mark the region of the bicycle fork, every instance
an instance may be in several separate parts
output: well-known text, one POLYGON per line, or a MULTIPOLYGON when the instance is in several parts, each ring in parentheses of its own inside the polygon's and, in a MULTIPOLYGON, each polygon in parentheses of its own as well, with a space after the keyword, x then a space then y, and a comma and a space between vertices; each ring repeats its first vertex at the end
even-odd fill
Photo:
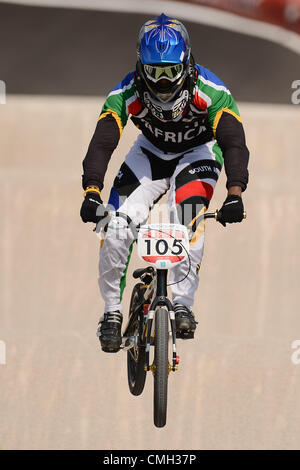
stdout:
POLYGON ((163 269, 157 269, 157 287, 156 296, 151 305, 148 312, 147 317, 145 328, 146 340, 146 359, 145 370, 147 371, 152 370, 154 373, 154 366, 150 364, 150 357, 151 335, 152 328, 155 312, 157 307, 166 307, 169 314, 171 328, 172 342, 172 364, 173 365, 169 364, 169 371, 175 371, 178 369, 179 359, 176 348, 176 332, 175 315, 172 304, 167 296, 167 275, 168 271, 163 269))

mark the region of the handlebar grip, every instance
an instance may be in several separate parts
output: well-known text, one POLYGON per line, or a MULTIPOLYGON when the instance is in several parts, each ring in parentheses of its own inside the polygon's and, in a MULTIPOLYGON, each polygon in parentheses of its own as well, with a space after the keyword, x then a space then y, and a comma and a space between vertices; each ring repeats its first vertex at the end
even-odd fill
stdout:
POLYGON ((213 213, 205 213, 203 217, 205 219, 211 218, 215 218, 217 221, 216 217, 216 213, 218 212, 217 210, 213 213))
MULTIPOLYGON (((215 215, 215 219, 216 221, 220 221, 219 219, 219 215, 220 211, 218 210, 216 210, 214 214, 215 215)), ((243 220, 247 218, 247 214, 245 210, 243 213, 243 220)))
MULTIPOLYGON (((220 212, 218 209, 214 212, 210 213, 205 213, 204 215, 204 219, 210 218, 214 218, 216 221, 220 222, 219 216, 220 212)), ((243 219, 246 219, 247 215, 246 211, 244 211, 243 214, 243 219)))

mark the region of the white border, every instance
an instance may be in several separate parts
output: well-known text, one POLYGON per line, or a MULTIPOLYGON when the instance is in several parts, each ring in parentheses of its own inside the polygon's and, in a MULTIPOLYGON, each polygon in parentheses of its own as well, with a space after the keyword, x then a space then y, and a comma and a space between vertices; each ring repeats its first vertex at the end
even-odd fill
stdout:
POLYGON ((278 44, 300 55, 300 36, 296 33, 287 30, 282 27, 247 18, 234 14, 199 5, 183 3, 169 0, 59 0, 5 0, 9 3, 37 6, 42 6, 91 10, 134 13, 144 13, 157 15, 163 12, 169 15, 185 20, 216 27, 223 29, 264 39, 278 44))

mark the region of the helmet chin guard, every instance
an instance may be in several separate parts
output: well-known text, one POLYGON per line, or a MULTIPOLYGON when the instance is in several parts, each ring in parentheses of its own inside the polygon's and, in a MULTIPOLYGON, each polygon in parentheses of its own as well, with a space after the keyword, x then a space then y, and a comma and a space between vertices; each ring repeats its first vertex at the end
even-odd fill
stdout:
POLYGON ((143 100, 145 105, 152 113, 155 117, 162 121, 175 121, 179 120, 182 116, 183 111, 185 110, 189 102, 189 93, 187 89, 179 91, 179 96, 173 101, 168 103, 164 103, 157 100, 148 92, 145 90, 143 100))

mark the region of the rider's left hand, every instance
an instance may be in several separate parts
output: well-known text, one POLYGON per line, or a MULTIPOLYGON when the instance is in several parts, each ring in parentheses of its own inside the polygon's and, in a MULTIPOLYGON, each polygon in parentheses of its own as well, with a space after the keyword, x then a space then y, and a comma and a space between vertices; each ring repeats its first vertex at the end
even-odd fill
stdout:
POLYGON ((228 195, 221 208, 218 212, 218 220, 225 228, 227 223, 232 223, 241 222, 244 217, 244 208, 243 204, 242 197, 238 195, 232 194, 233 195, 228 195))

